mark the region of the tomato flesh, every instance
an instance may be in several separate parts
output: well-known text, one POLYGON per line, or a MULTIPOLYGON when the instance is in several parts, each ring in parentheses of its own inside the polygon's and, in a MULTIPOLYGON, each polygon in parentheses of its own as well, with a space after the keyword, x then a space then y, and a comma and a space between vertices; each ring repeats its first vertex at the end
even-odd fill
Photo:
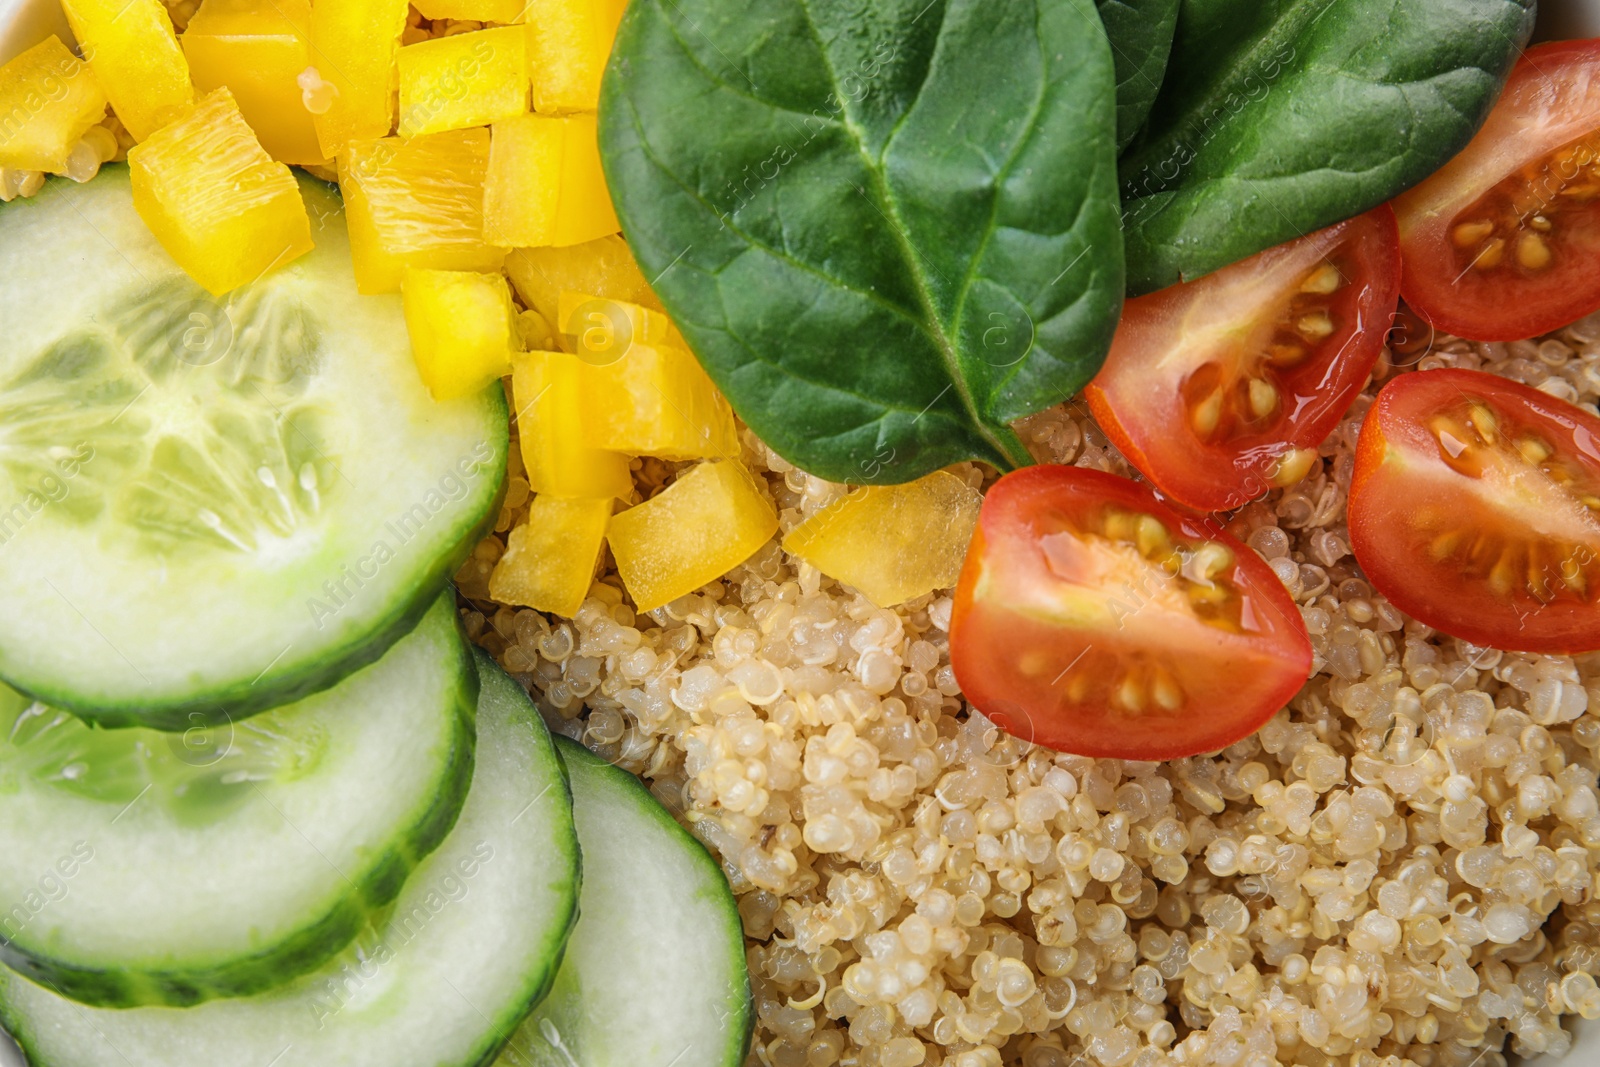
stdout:
POLYGON ((1202 278, 1127 301, 1106 363, 1084 392, 1098 423, 1129 460, 1168 496, 1202 511, 1237 508, 1272 488, 1294 483, 1306 475, 1316 457, 1315 448, 1337 423, 1364 384, 1377 359, 1397 305, 1400 270, 1397 234, 1392 211, 1382 208, 1266 251, 1202 278))
POLYGON ((1563 41, 1532 48, 1518 61, 1485 124, 1461 152, 1434 175, 1392 201, 1399 225, 1403 264, 1402 293, 1409 306, 1439 329, 1478 341, 1512 340, 1550 332, 1600 307, 1600 41, 1563 41))
POLYGON ((1572 653, 1600 649, 1600 419, 1538 391, 1480 371, 1436 370, 1402 374, 1381 391, 1362 427, 1348 506, 1352 550, 1373 585, 1397 606, 1429 626, 1477 644, 1521 651, 1572 653))
POLYGON ((1311 648, 1300 613, 1270 568, 1239 541, 1165 505, 1144 485, 1098 471, 1045 464, 1007 474, 988 491, 957 588, 950 638, 952 665, 966 698, 998 724, 1024 739, 1081 755, 1144 760, 1171 759, 1223 748, 1257 730, 1297 691, 1310 674, 1311 648))

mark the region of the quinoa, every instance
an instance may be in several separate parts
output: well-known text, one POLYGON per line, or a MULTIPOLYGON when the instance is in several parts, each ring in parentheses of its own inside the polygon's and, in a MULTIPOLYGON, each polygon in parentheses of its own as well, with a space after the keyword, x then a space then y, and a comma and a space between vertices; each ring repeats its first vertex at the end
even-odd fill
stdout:
MULTIPOLYGON (((1505 653, 1444 636, 1402 614, 1368 586, 1350 553, 1344 508, 1360 423, 1383 381, 1414 366, 1484 369, 1595 411, 1600 392, 1600 315, 1539 340, 1481 345, 1444 337, 1383 355, 1371 383, 1324 445, 1307 479, 1233 513, 1228 528, 1266 560, 1301 608, 1315 651, 1312 679, 1260 732, 1216 754, 1160 763, 1089 759, 1032 746, 1003 733, 963 702, 948 659, 949 590, 885 611, 770 543, 722 579, 647 615, 635 615, 609 562, 573 621, 490 602, 486 578, 529 500, 516 449, 503 514, 458 577, 468 632, 530 690, 551 727, 639 775, 722 863, 740 903, 757 1011, 751 1067, 1001 1067, 1332 1066, 1502 1067, 1506 1052, 1562 1054, 1571 1044, 1561 1014, 1600 1018, 1600 750, 1600 658, 1505 653)), ((1027 419, 1019 429, 1040 458, 1137 476, 1076 402, 1027 419)), ((791 467, 744 430, 744 460, 769 489, 785 533, 846 491, 791 467)), ((642 497, 664 485, 677 465, 635 461, 642 497)), ((977 486, 995 474, 970 463, 951 468, 977 486)))

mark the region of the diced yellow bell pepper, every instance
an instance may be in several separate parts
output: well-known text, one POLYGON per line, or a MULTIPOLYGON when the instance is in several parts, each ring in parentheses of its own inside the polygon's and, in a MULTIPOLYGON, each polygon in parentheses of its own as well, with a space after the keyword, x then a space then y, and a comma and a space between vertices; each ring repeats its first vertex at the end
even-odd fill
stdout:
POLYGON ((558 117, 523 115, 495 123, 484 197, 484 229, 488 242, 506 247, 575 245, 618 232, 620 228, 601 170, 595 114, 558 117))
POLYGON ((52 36, 0 66, 0 167, 64 173, 70 152, 84 133, 103 118, 108 101, 90 68, 74 56, 57 37, 52 36))
POLYGON ((308 44, 311 13, 310 0, 204 0, 180 38, 196 88, 203 94, 226 85, 265 150, 276 160, 293 164, 325 164, 311 114, 304 105, 302 88, 297 79, 311 63, 308 44))
POLYGON ((502 603, 524 606, 570 618, 578 612, 592 584, 613 506, 613 499, 564 499, 542 494, 533 497, 526 522, 511 531, 505 554, 500 558, 489 580, 490 596, 502 603))
POLYGON ((699 463, 652 499, 614 515, 607 536, 621 577, 639 612, 654 610, 717 579, 748 558, 778 530, 778 519, 772 504, 757 486, 754 477, 735 459, 699 463))
POLYGON ((593 447, 678 460, 738 456, 739 448, 736 428, 730 408, 688 349, 665 345, 634 344, 629 345, 622 356, 604 365, 583 361, 580 403, 584 441, 593 447))
POLYGON ((293 260, 313 248, 309 217, 295 180, 287 166, 271 159, 259 144, 228 90, 223 87, 202 98, 187 115, 159 130, 128 153, 132 195, 136 210, 162 245, 194 280, 213 294, 225 293, 293 260))
POLYGON ((481 191, 488 159, 489 135, 485 129, 440 132, 407 140, 395 138, 353 142, 339 160, 340 185, 346 200, 346 216, 358 289, 364 293, 394 292, 399 290, 402 269, 408 266, 443 270, 498 271, 506 251, 483 241, 481 191))
POLYGON ((476 392, 509 373, 515 314, 504 275, 410 268, 404 272, 401 288, 404 312, 414 356, 421 376, 434 399, 444 401, 476 392))
POLYGON ((880 607, 891 607, 932 591, 956 585, 983 499, 978 491, 950 472, 940 471, 903 485, 859 488, 800 524, 784 538, 783 547, 827 575, 857 589, 880 607))
POLYGON ((144 140, 163 125, 177 118, 194 99, 187 62, 176 40, 168 11, 160 0, 63 0, 63 7, 80 48, 119 119, 136 140, 144 140))
POLYGON ((531 491, 566 498, 595 498, 626 497, 633 489, 629 458, 621 453, 593 448, 584 443, 580 425, 579 400, 581 362, 576 356, 560 352, 534 351, 512 355, 513 398, 521 451, 531 491))
POLYGON ((619 23, 626 8, 626 0, 528 0, 526 20, 529 37, 529 55, 534 109, 542 114, 597 110, 601 79, 619 23))
POLYGON ((568 348, 592 363, 607 363, 620 356, 630 343, 687 347, 681 335, 665 312, 632 302, 588 293, 568 290, 561 293, 556 307, 560 333, 572 342, 568 348))
POLYGON ((407 137, 484 125, 527 113, 529 88, 525 47, 526 35, 522 27, 501 27, 437 38, 404 47, 399 51, 399 135, 407 137))
POLYGON ((352 141, 387 137, 394 124, 396 63, 400 37, 404 31, 409 8, 408 0, 317 0, 312 6, 310 39, 311 63, 321 84, 307 93, 324 110, 312 112, 321 151, 327 159, 338 157, 352 141))
POLYGON ((470 20, 507 24, 521 21, 525 4, 523 0, 424 0, 413 4, 424 18, 431 20, 470 20))
POLYGON ((553 325, 559 320, 559 297, 562 292, 573 291, 634 303, 660 312, 663 308, 636 263, 625 241, 619 235, 610 235, 595 240, 565 247, 517 248, 507 256, 505 267, 524 303, 536 310, 553 325))

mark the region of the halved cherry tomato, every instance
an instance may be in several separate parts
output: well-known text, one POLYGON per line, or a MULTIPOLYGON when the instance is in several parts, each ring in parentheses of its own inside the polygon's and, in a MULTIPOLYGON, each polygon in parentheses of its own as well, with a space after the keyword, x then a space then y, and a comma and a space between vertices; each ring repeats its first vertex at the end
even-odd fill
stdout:
POLYGON ((1600 40, 1554 42, 1530 49, 1517 63, 1484 125, 1459 154, 1425 181, 1392 201, 1399 225, 1403 262, 1402 294, 1412 308, 1439 329, 1474 340, 1510 340, 1548 333, 1600 307, 1600 40))
POLYGON ((1177 758, 1223 748, 1260 728, 1307 680, 1313 655, 1301 615, 1272 570, 1241 542, 1165 505, 1142 483, 1087 469, 1043 464, 1007 474, 987 492, 959 582, 950 632, 952 665, 969 701, 1004 728, 1027 740, 1086 756, 1150 760, 1177 758))
POLYGON ((1105 365, 1084 391, 1096 420, 1129 460, 1167 495, 1196 509, 1221 510, 1238 507, 1276 486, 1292 484, 1305 476, 1316 456, 1315 449, 1336 424, 1365 383, 1377 359, 1397 305, 1400 265, 1394 216, 1386 206, 1264 252, 1201 278, 1127 301, 1105 365))
POLYGON ((1372 584, 1402 610, 1432 627, 1481 645, 1521 651, 1576 652, 1600 648, 1600 419, 1536 390, 1480 371, 1435 370, 1403 374, 1381 390, 1361 429, 1347 513, 1353 551, 1372 584))

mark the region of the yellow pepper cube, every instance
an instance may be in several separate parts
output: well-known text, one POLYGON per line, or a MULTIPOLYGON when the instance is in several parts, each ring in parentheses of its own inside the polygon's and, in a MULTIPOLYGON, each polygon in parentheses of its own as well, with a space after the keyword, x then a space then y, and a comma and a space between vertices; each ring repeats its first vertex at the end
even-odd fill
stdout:
POLYGON ((188 66, 175 37, 168 11, 160 0, 63 0, 64 11, 82 52, 119 119, 136 140, 144 140, 163 125, 177 118, 194 99, 188 66))
POLYGON ((526 113, 529 105, 525 47, 526 36, 522 27, 502 27, 437 38, 404 47, 399 51, 399 135, 407 137, 484 125, 526 113))
POLYGON ((857 588, 879 607, 890 607, 956 583, 976 524, 982 498, 978 491, 950 472, 939 471, 907 484, 857 489, 792 529, 783 541, 783 548, 836 580, 857 588))
POLYGON ((524 8, 524 0, 425 0, 413 4, 425 19, 432 20, 473 20, 482 22, 507 23, 520 22, 524 8))
POLYGON ((512 355, 513 398, 523 460, 531 491, 566 498, 596 498, 627 497, 633 487, 628 455, 594 448, 584 443, 580 423, 579 401, 581 364, 577 356, 560 352, 534 351, 512 355))
POLYGON ((517 248, 508 255, 504 265, 525 305, 537 310, 552 325, 559 321, 559 299, 562 292, 572 291, 595 295, 602 298, 631 302, 658 311, 663 310, 622 237, 614 234, 591 241, 564 247, 517 248))
POLYGON ((621 356, 629 345, 636 342, 652 345, 673 345, 684 349, 688 346, 664 311, 628 301, 582 292, 567 290, 560 294, 557 305, 557 320, 561 334, 570 341, 569 349, 592 363, 608 363, 621 356))
POLYGON ((131 186, 135 209, 162 245, 194 280, 215 295, 246 284, 313 248, 309 218, 296 181, 287 166, 268 157, 225 87, 203 97, 186 116, 166 126, 128 152, 131 186))
POLYGON ((62 173, 67 169, 68 156, 83 134, 103 118, 108 101, 90 68, 75 57, 57 37, 52 36, 0 66, 0 167, 62 173))
POLYGON ((515 314, 504 275, 411 268, 404 272, 401 288, 404 312, 414 356, 421 376, 433 397, 442 401, 474 393, 509 373, 515 314))
POLYGON ((779 523, 773 506, 749 472, 736 459, 700 463, 652 499, 614 515, 607 536, 621 577, 639 612, 651 611, 714 581, 751 556, 776 532, 779 523))
POLYGON ((486 239, 493 244, 510 247, 574 245, 617 233, 620 228, 601 169, 595 114, 562 117, 523 115, 495 123, 484 195, 484 223, 486 239))
POLYGON ((526 18, 534 109, 549 114, 597 110, 601 79, 621 17, 626 9, 626 0, 528 0, 526 18))
POLYGON ((506 551, 492 571, 489 583, 490 596, 502 603, 524 606, 570 618, 576 614, 592 585, 613 506, 613 499, 563 499, 543 494, 533 497, 526 522, 511 531, 506 551))
POLYGON ((226 85, 265 150, 276 160, 293 164, 322 164, 327 161, 320 147, 311 113, 306 109, 298 79, 311 63, 308 41, 311 12, 310 0, 204 0, 180 38, 196 88, 204 94, 226 85))
POLYGON ((689 350, 673 346, 632 343, 622 356, 602 365, 584 360, 580 406, 584 440, 593 447, 678 460, 737 456, 739 450, 736 428, 731 410, 689 350))
POLYGON ((316 0, 311 10, 310 41, 312 69, 303 83, 322 154, 329 159, 338 157, 352 141, 382 138, 390 133, 394 123, 396 62, 400 38, 405 29, 409 6, 407 0, 316 0))
POLYGON ((397 292, 404 267, 472 271, 498 271, 506 253, 483 240, 482 183, 488 159, 489 135, 484 129, 445 132, 406 140, 395 138, 353 142, 339 161, 340 185, 346 199, 346 216, 358 289, 364 293, 397 292))

